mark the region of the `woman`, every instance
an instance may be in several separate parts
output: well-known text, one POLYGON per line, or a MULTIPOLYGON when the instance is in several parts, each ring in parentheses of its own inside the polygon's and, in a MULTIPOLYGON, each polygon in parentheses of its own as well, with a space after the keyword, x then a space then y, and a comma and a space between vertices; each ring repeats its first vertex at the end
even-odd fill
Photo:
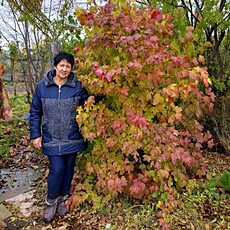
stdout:
POLYGON ((44 154, 48 156, 49 161, 48 192, 46 200, 47 205, 44 211, 44 221, 48 223, 53 220, 56 212, 63 218, 69 211, 65 204, 66 200, 70 194, 71 183, 73 176, 76 157, 76 153, 86 149, 86 145, 80 133, 78 125, 76 122, 76 106, 82 105, 89 95, 77 79, 72 71, 74 64, 74 59, 73 55, 63 52, 59 52, 54 58, 54 69, 47 73, 47 75, 37 84, 33 97, 30 110, 30 137, 35 148, 40 149, 42 148, 44 154))

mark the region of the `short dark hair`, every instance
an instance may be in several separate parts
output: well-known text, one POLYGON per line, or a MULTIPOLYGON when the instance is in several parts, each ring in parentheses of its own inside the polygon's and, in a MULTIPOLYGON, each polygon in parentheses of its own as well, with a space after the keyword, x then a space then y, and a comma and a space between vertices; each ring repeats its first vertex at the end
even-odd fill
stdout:
POLYGON ((72 54, 65 52, 62 51, 58 53, 54 58, 53 62, 54 66, 56 66, 63 60, 65 60, 70 63, 72 68, 73 68, 74 64, 74 56, 72 54))

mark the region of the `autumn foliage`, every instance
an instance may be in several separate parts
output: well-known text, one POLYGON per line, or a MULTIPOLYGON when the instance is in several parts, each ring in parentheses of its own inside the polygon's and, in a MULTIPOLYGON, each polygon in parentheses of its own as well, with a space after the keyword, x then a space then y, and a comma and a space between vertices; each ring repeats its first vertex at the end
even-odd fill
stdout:
POLYGON ((174 189, 186 187, 188 180, 188 171, 196 176, 203 176, 207 167, 202 161, 202 150, 203 144, 212 146, 212 140, 209 132, 205 132, 199 121, 204 111, 211 111, 215 97, 211 90, 207 70, 203 65, 205 60, 198 52, 194 43, 195 38, 191 27, 186 30, 184 36, 174 40, 174 29, 173 18, 169 15, 163 15, 161 11, 151 7, 140 9, 131 4, 126 3, 119 5, 108 4, 102 7, 92 7, 89 11, 77 10, 78 19, 85 29, 87 36, 85 47, 79 47, 75 48, 77 68, 77 76, 91 93, 105 95, 104 99, 98 103, 94 103, 94 96, 90 97, 83 108, 78 109, 77 121, 85 138, 91 143, 92 149, 89 154, 84 155, 86 159, 84 181, 75 186, 75 203, 88 199, 93 199, 92 194, 97 194, 97 202, 101 202, 100 194, 104 194, 104 199, 110 199, 118 194, 125 193, 134 198, 145 202, 158 198, 164 201, 174 201, 174 189))

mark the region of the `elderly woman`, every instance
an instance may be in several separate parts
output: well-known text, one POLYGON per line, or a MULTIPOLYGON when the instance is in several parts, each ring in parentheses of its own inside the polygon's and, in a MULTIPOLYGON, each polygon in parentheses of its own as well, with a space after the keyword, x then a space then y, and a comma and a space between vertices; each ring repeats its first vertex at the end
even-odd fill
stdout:
POLYGON ((80 133, 78 125, 76 121, 76 106, 83 105, 84 102, 88 97, 87 91, 82 87, 81 82, 77 79, 72 71, 74 64, 74 59, 73 55, 63 52, 59 52, 54 58, 54 69, 48 72, 46 76, 40 81, 36 87, 32 100, 30 111, 30 137, 35 148, 40 149, 42 148, 44 154, 48 156, 49 161, 48 192, 46 200, 47 205, 44 212, 44 221, 49 223, 53 220, 56 212, 63 218, 69 211, 65 204, 66 200, 70 194, 71 183, 73 178, 75 162, 77 153, 86 149, 86 145, 80 133))

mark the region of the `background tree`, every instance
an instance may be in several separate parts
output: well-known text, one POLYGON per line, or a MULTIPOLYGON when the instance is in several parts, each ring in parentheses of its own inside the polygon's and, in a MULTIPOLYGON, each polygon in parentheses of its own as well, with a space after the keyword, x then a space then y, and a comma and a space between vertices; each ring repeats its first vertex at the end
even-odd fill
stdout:
POLYGON ((13 41, 8 44, 9 48, 9 52, 11 65, 12 71, 12 76, 11 81, 14 82, 14 77, 15 67, 18 57, 18 49, 17 44, 13 41))
POLYGON ((230 7, 230 2, 226 0, 189 0, 185 1, 185 0, 180 1, 176 0, 138 0, 140 1, 135 1, 141 5, 151 5, 160 8, 165 12, 171 12, 174 16, 176 31, 175 35, 185 33, 184 27, 189 25, 195 27, 194 33, 197 34, 198 38, 197 42, 201 44, 206 42, 208 49, 205 50, 206 65, 208 66, 208 70, 210 77, 212 80, 215 93, 219 95, 224 95, 229 94, 229 89, 230 85, 229 74, 230 70, 229 57, 230 50, 229 45, 229 41, 230 7))

